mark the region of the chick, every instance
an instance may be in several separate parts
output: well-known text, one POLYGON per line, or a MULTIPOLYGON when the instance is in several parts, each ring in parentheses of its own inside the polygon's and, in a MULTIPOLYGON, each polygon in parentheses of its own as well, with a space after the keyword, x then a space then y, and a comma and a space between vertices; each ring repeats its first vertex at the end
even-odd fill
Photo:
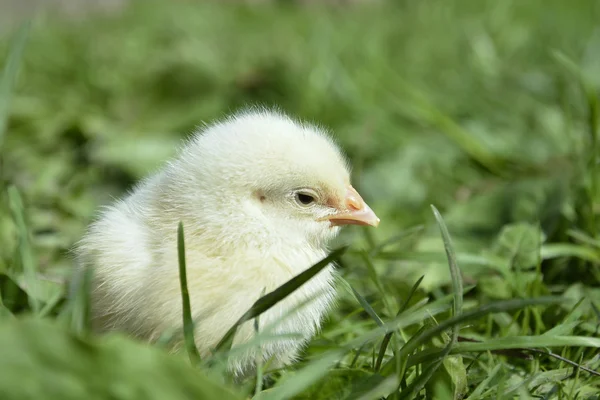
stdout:
MULTIPOLYGON (((166 331, 182 325, 176 234, 179 221, 184 222, 188 283, 197 345, 201 355, 206 356, 228 330, 263 293, 271 291, 327 256, 327 243, 336 236, 343 225, 352 224, 377 226, 380 220, 351 185, 348 162, 330 137, 317 127, 295 121, 282 114, 265 110, 245 111, 200 130, 165 167, 136 186, 130 194, 106 209, 90 227, 76 249, 79 266, 93 268, 92 301, 93 326, 100 331, 119 330, 151 342, 156 340, 166 331)), ((272 325, 274 334, 291 333, 300 334, 302 339, 284 339, 264 344, 260 353, 265 360, 272 357, 279 366, 292 362, 301 348, 319 329, 322 318, 334 299, 333 266, 328 266, 298 290, 262 315, 260 321, 261 328, 272 325)), ((229 368, 237 375, 252 369, 257 357, 253 349, 229 361, 229 368)), ((255 334, 252 322, 246 322, 236 333, 234 345, 248 341, 255 334)))

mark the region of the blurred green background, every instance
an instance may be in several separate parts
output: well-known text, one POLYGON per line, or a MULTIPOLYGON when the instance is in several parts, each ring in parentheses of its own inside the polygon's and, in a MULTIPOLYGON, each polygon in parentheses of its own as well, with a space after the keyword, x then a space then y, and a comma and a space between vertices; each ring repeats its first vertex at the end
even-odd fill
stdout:
MULTIPOLYGON (((438 296, 451 280, 429 204, 439 207, 454 239, 466 283, 479 283, 475 304, 483 299, 524 295, 519 279, 501 281, 488 277, 495 260, 487 255, 505 256, 506 232, 541 228, 542 239, 533 234, 533 248, 539 250, 540 242, 564 244, 542 248, 543 264, 531 278, 542 285, 541 293, 563 293, 570 288, 598 302, 599 269, 598 218, 600 211, 597 126, 597 104, 600 85, 600 1, 533 0, 527 1, 470 0, 374 1, 347 2, 253 2, 143 1, 119 4, 100 10, 64 13, 47 8, 34 17, 11 100, 1 104, 8 109, 6 129, 0 141, 0 177, 3 188, 13 184, 21 192, 35 262, 48 280, 43 286, 51 298, 57 276, 69 271, 72 261, 68 251, 94 216, 97 208, 124 194, 137 180, 158 168, 196 127, 253 104, 275 106, 299 118, 310 120, 330 129, 353 161, 355 184, 382 220, 379 230, 368 232, 351 228, 340 241, 351 242, 355 249, 367 248, 422 224, 425 229, 377 262, 376 267, 399 296, 422 274, 424 291, 438 296)), ((4 188, 0 205, 0 272, 22 262, 19 231, 4 188)), ((25 12, 8 3, 1 6, 0 61, 4 64, 25 12)), ((367 294, 372 288, 364 281, 367 271, 358 264, 343 274, 367 294)), ((592 323, 597 317, 589 306, 581 317, 592 323)))

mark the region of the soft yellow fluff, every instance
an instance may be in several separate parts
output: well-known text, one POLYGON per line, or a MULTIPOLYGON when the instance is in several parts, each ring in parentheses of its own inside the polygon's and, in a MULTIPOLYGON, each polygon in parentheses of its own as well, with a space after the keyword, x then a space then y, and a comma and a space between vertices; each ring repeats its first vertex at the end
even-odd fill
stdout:
MULTIPOLYGON (((195 336, 201 355, 206 356, 232 325, 260 296, 263 290, 271 291, 324 257, 327 244, 340 230, 326 218, 345 206, 344 199, 350 183, 348 165, 343 155, 328 135, 315 126, 299 123, 279 113, 260 110, 242 113, 198 131, 173 160, 169 162, 157 173, 142 182, 125 198, 106 209, 92 225, 77 247, 79 265, 93 268, 92 309, 94 326, 101 331, 119 330, 149 341, 155 340, 165 331, 182 325, 176 239, 177 222, 183 221, 185 229, 188 282, 193 316, 198 320, 195 336), (307 206, 299 202, 297 192, 305 189, 315 196, 314 203, 307 206)), ((282 340, 264 345, 262 352, 265 359, 273 356, 281 365, 292 361, 303 344, 315 334, 334 297, 332 285, 333 271, 331 265, 289 297, 261 316, 261 328, 276 322, 276 333, 301 333, 303 340, 282 340), (311 303, 281 320, 283 316, 298 304, 311 298, 311 303)), ((252 350, 230 361, 230 368, 238 374, 252 369, 256 356, 252 350)), ((233 345, 247 341, 255 333, 249 321, 238 331, 233 345)))

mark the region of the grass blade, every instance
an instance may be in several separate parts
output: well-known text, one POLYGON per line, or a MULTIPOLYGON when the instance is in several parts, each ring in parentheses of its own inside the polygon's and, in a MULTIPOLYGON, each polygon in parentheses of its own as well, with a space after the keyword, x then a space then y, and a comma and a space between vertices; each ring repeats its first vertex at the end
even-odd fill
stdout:
POLYGON ((600 377, 600 373, 585 366, 580 363, 578 363, 564 357, 558 355, 550 351, 546 351, 535 349, 528 349, 526 350, 534 353, 548 356, 575 367, 579 369, 583 370, 593 375, 600 377))
MULTIPOLYGON (((423 389, 429 380, 441 365, 442 365, 445 355, 430 365, 414 380, 409 384, 407 388, 401 391, 400 399, 414 399, 418 393, 423 389)), ((443 352, 446 353, 446 351, 443 352)))
POLYGON ((254 399, 261 400, 281 400, 293 398, 303 390, 324 377, 330 368, 344 353, 340 351, 333 351, 326 354, 297 371, 288 375, 279 381, 276 386, 271 389, 262 392, 254 399))
MULTIPOLYGON (((405 358, 419 347, 441 333, 457 324, 480 318, 489 314, 516 310, 531 306, 558 304, 564 302, 564 298, 552 296, 543 297, 528 299, 518 299, 496 302, 484 305, 471 310, 465 311, 459 315, 443 321, 438 325, 422 332, 416 335, 405 345, 400 350, 397 355, 387 362, 383 370, 382 374, 386 375, 391 373, 396 357, 405 358)), ((451 353, 456 352, 455 348, 462 344, 457 344, 451 353)))
POLYGON ((269 309, 274 305, 288 296, 330 264, 336 260, 346 251, 346 246, 336 250, 319 262, 282 285, 273 291, 258 299, 245 314, 243 314, 224 336, 215 348, 215 351, 228 350, 231 346, 236 331, 239 326, 245 322, 254 318, 260 315, 269 309))
POLYGON ((496 377, 502 368, 502 364, 497 364, 488 374, 484 380, 480 382, 478 386, 474 389, 466 400, 475 400, 481 397, 484 391, 496 377))
POLYGON ((352 291, 354 295, 360 304, 370 317, 375 321, 377 325, 381 327, 385 325, 384 324, 383 322, 376 312, 364 297, 359 293, 348 283, 348 285, 352 291))
MULTIPOLYGON (((529 352, 549 356, 576 367, 595 375, 600 376, 600 373, 590 369, 582 365, 553 353, 547 350, 539 350, 539 348, 558 347, 587 347, 598 348, 600 345, 600 339, 580 336, 555 336, 542 335, 538 336, 523 336, 507 337, 487 340, 482 342, 478 341, 471 341, 456 344, 449 354, 462 354, 472 352, 488 352, 501 354, 507 356, 511 356, 523 359, 522 353, 529 352), (510 353, 518 350, 520 353, 510 353)), ((408 364, 409 367, 438 358, 441 351, 436 349, 427 349, 410 357, 408 364)))
POLYGON ((562 257, 566 258, 571 257, 582 259, 593 263, 600 264, 600 252, 588 247, 567 243, 554 243, 550 244, 544 244, 541 249, 541 255, 544 260, 562 257))
POLYGON ((183 324, 183 329, 185 345, 191 363, 195 366, 199 364, 201 360, 201 358, 196 347, 194 337, 194 322, 192 318, 187 279, 184 234, 183 223, 179 221, 177 235, 178 258, 179 270, 180 284, 182 300, 183 324))
MULTIPOLYGON (((432 209, 442 235, 444 245, 447 256, 453 288, 454 298, 454 303, 453 312, 454 316, 461 315, 463 304, 463 287, 461 274, 457 263, 456 256, 448 230, 441 215, 435 206, 431 205, 432 209)), ((455 327, 453 334, 453 341, 455 342, 458 336, 458 331, 459 327, 455 327)))
MULTIPOLYGON (((463 287, 461 274, 457 264, 456 257, 449 233, 441 215, 435 206, 431 205, 431 207, 439 227, 442 237, 448 261, 453 289, 453 317, 461 316, 463 304, 463 287)), ((401 393, 401 398, 414 398, 417 393, 422 390, 444 361, 445 357, 451 352, 457 341, 460 329, 460 323, 452 325, 452 334, 450 339, 439 355, 438 359, 430 365, 401 393)), ((413 339, 418 340, 419 335, 415 335, 404 347, 410 347, 410 343, 413 339)), ((406 363, 406 357, 400 359, 401 363, 406 363)))
POLYGON ((368 252, 372 258, 382 251, 387 247, 393 244, 397 243, 410 236, 422 234, 424 230, 425 225, 418 225, 407 229, 383 241, 378 245, 368 252))
MULTIPOLYGON (((259 394, 262 390, 263 380, 263 367, 264 369, 263 361, 262 350, 260 346, 258 348, 259 350, 257 354, 256 361, 256 377, 255 392, 255 396, 259 394)), ((254 323, 255 337, 260 336, 260 316, 258 316, 254 319, 254 323)), ((266 290, 265 291, 264 287, 260 297, 264 296, 266 290)))
MULTIPOLYGON (((394 331, 390 331, 385 335, 379 350, 379 352, 375 367, 376 372, 380 370, 382 361, 394 331)), ((413 296, 416 291, 424 278, 424 275, 419 278, 411 288, 404 302, 395 316, 398 317, 405 311, 413 296)))
POLYGON ((488 340, 480 342, 465 342, 457 343, 452 352, 454 354, 468 352, 481 352, 497 350, 512 349, 540 348, 545 347, 585 347, 600 348, 600 338, 587 337, 583 336, 553 336, 541 335, 539 336, 526 336, 506 337, 488 340))

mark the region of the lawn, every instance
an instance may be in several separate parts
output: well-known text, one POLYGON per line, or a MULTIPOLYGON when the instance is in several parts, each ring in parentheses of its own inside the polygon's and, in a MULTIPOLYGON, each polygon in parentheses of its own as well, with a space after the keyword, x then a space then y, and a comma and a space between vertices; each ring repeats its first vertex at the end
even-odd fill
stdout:
POLYGON ((0 284, 0 399, 291 399, 514 399, 600 399, 600 140, 598 131, 600 82, 600 3, 595 0, 496 1, 492 0, 367 1, 352 5, 302 5, 284 1, 250 5, 234 2, 139 1, 117 13, 68 19, 45 13, 0 35, 0 284), (101 206, 126 193, 136 181, 161 166, 196 127, 256 103, 277 108, 330 129, 352 160, 355 185, 383 221, 377 230, 352 227, 344 232, 335 247, 349 246, 339 258, 339 300, 320 335, 309 344, 298 363, 279 371, 261 365, 256 376, 234 383, 222 369, 228 346, 192 366, 185 351, 170 356, 159 344, 151 346, 120 335, 99 336, 88 331, 85 286, 70 291, 65 284, 74 262, 69 252, 101 206))

